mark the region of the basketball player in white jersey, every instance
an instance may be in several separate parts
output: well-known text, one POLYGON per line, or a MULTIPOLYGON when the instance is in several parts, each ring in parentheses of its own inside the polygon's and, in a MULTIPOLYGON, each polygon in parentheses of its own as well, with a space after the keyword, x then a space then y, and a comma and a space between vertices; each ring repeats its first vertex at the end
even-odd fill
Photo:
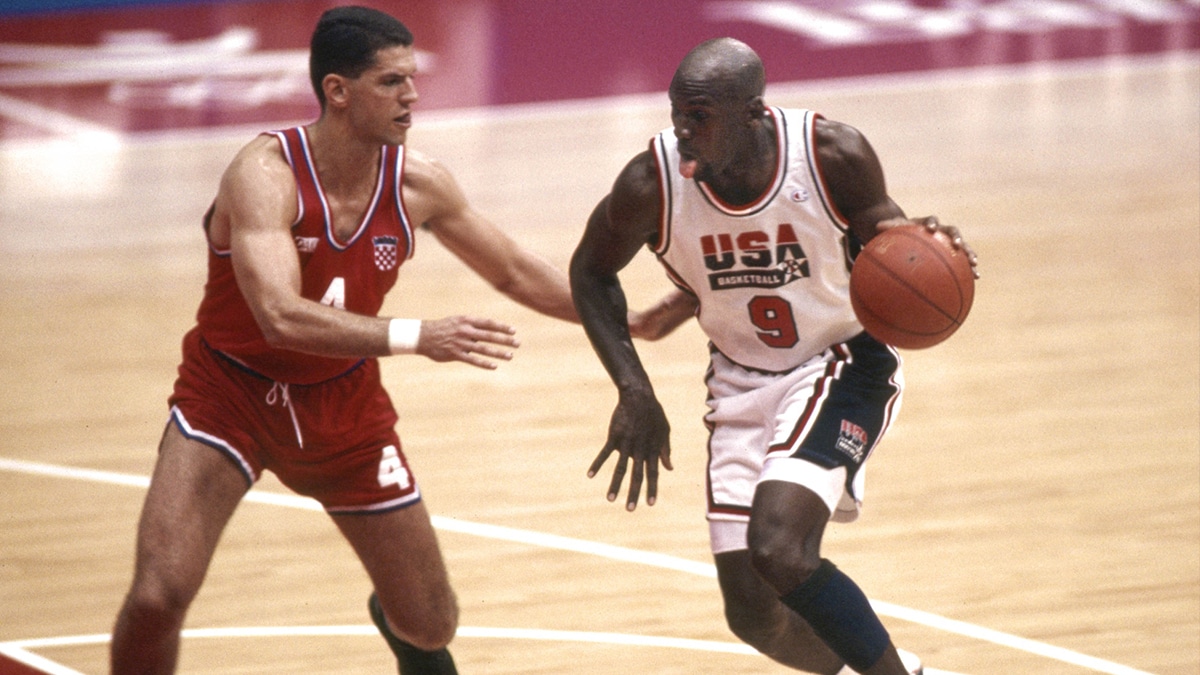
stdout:
POLYGON ((671 470, 668 422, 631 342, 618 273, 644 245, 653 249, 680 292, 653 312, 663 332, 695 314, 710 340, 708 510, 711 540, 729 624, 735 634, 774 660, 794 668, 822 674, 902 675, 923 672, 919 658, 896 649, 860 587, 821 555, 821 539, 828 520, 853 521, 862 501, 863 465, 898 411, 903 385, 899 354, 864 333, 849 304, 849 271, 856 252, 882 228, 913 222, 944 231, 976 262, 956 228, 939 225, 934 217, 911 221, 887 194, 880 162, 859 131, 806 110, 784 110, 764 105, 764 67, 752 49, 734 39, 705 41, 685 57, 669 88, 673 128, 661 133, 627 165, 591 216, 570 267, 574 301, 593 345, 620 393, 606 443, 588 471, 593 477, 612 453, 619 453, 607 497, 613 502, 632 462, 627 509, 635 509, 645 479, 648 505, 655 502, 659 463, 671 470))

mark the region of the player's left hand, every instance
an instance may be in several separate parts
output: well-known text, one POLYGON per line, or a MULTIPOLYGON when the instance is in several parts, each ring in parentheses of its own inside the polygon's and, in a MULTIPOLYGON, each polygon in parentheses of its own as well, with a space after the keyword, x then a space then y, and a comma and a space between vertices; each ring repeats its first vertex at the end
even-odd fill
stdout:
POLYGON ((459 361, 481 368, 491 370, 496 368, 499 362, 512 360, 513 352, 519 345, 513 326, 489 319, 465 316, 452 316, 436 320, 423 320, 416 352, 438 362, 459 361))
POLYGON ((924 227, 931 232, 941 232, 948 237, 955 248, 962 250, 966 254, 971 265, 972 271, 976 279, 980 278, 977 266, 977 255, 963 237, 959 229, 955 226, 941 223, 937 217, 932 215, 918 218, 893 218, 879 222, 877 227, 882 230, 902 225, 918 225, 924 227))
POLYGON ((679 290, 673 290, 652 306, 643 311, 630 310, 626 316, 631 337, 652 341, 663 338, 695 315, 698 304, 696 298, 679 290))

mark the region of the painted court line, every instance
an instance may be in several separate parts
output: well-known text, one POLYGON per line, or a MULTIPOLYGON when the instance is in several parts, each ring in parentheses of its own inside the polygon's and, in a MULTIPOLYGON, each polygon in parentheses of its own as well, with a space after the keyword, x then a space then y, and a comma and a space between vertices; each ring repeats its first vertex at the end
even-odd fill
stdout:
MULTIPOLYGON (((514 528, 477 523, 446 517, 432 516, 434 526, 441 530, 574 552, 679 571, 706 577, 715 577, 715 566, 666 555, 514 528)), ((968 637, 1078 666, 1109 675, 1153 675, 1147 672, 1066 649, 886 602, 872 600, 872 605, 880 615, 924 625, 944 632, 968 637)), ((88 469, 82 469, 0 457, 0 470, 30 474, 145 488, 149 485, 149 477, 88 469)), ((244 501, 322 512, 320 505, 311 498, 252 490, 245 496, 244 501)), ((47 644, 44 640, 0 643, 0 654, 9 645, 19 649, 32 645, 47 644)), ((511 629, 478 629, 460 628, 460 635, 469 636, 464 630, 505 630, 511 638, 523 632, 528 640, 533 633, 511 629)), ((559 632, 577 637, 581 633, 559 632)), ((71 671, 60 671, 61 675, 72 675, 71 671)), ((668 639, 641 636, 648 640, 668 639)), ((299 628, 287 628, 291 631, 303 630, 299 628)))
MULTIPOLYGON (((458 629, 456 638, 523 640, 583 643, 637 647, 664 648, 758 656, 758 652, 746 645, 739 643, 601 632, 482 627, 464 627, 458 629)), ((344 625, 339 626, 261 627, 243 627, 196 629, 185 629, 182 634, 183 639, 217 639, 291 637, 336 637, 377 636, 377 629, 368 625, 344 625)), ((48 675, 84 675, 32 654, 28 649, 108 643, 110 636, 105 634, 22 640, 0 643, 0 655, 8 655, 22 663, 28 657, 37 661, 28 664, 43 668, 48 675)), ((954 672, 926 668, 927 675, 962 675, 954 672)), ((0 661, 0 675, 6 675, 2 661, 0 661)))

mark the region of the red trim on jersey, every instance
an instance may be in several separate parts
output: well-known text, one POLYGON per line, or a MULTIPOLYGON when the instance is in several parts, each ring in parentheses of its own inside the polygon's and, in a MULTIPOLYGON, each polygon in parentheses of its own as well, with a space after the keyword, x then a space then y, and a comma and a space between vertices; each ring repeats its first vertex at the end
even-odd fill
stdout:
MULTIPOLYGON (((286 136, 283 131, 276 131, 271 133, 278 141, 285 158, 294 175, 296 171, 295 160, 286 136)), ((297 216, 292 224, 293 228, 303 220, 305 213, 304 201, 299 189, 296 193, 297 205, 297 216)))
POLYGON ((812 168, 812 176, 818 188, 820 199, 828 215, 837 227, 845 231, 850 230, 850 224, 832 200, 825 175, 821 168, 816 143, 815 130, 816 120, 825 118, 818 113, 810 112, 805 121, 805 129, 806 147, 809 157, 809 164, 812 168))
POLYGON ((664 145, 660 134, 650 140, 650 147, 657 171, 657 180, 660 198, 660 210, 658 230, 658 240, 652 249, 659 256, 665 255, 670 245, 671 216, 672 208, 671 200, 672 194, 670 168, 664 145))
POLYGON ((404 259, 411 259, 415 254, 415 230, 408 213, 403 196, 403 178, 407 156, 405 146, 395 146, 396 157, 393 163, 394 171, 394 184, 392 189, 397 212, 406 240, 406 252, 404 259))

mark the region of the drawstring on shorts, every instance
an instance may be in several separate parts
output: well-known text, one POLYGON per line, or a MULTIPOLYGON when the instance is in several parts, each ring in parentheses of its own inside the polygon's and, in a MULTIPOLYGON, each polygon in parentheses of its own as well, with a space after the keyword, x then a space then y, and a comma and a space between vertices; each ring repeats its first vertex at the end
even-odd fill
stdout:
POLYGON ((274 405, 277 403, 287 408, 290 414, 295 432, 298 445, 303 450, 303 440, 301 431, 297 416, 290 398, 289 389, 289 384, 275 381, 271 389, 268 393, 265 399, 267 405, 274 405))

